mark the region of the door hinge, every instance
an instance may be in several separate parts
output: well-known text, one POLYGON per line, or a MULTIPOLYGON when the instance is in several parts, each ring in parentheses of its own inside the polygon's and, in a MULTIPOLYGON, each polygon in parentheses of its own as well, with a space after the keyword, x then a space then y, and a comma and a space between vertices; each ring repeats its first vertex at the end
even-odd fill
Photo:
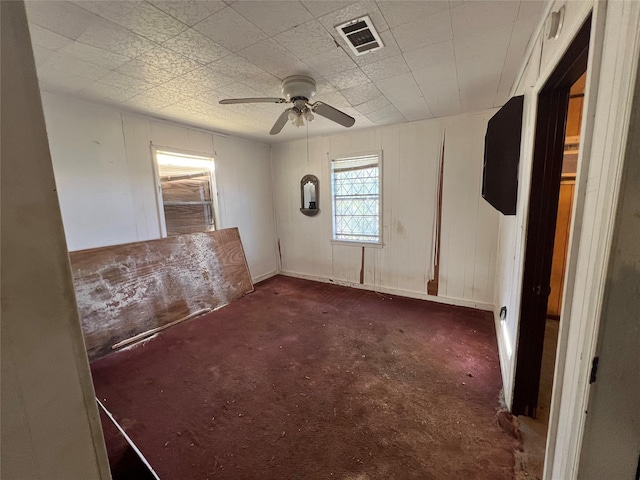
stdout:
POLYGON ((596 380, 597 373, 599 360, 599 357, 595 356, 592 361, 592 365, 590 375, 589 384, 593 384, 596 380))

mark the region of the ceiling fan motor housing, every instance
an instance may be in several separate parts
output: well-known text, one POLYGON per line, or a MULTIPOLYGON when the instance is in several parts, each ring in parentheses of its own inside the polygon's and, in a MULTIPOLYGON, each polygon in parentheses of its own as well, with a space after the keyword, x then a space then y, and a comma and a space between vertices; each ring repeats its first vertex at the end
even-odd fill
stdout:
POLYGON ((301 75, 296 75, 285 78, 282 82, 282 92, 287 101, 294 101, 298 99, 303 99, 308 102, 316 93, 316 85, 314 79, 310 77, 301 75))

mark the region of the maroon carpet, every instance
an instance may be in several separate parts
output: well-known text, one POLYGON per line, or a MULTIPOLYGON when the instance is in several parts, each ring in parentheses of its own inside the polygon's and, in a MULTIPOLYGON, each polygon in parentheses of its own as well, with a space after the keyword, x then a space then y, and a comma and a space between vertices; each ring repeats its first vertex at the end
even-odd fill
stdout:
MULTIPOLYGON (((91 364, 97 395, 129 434, 162 479, 335 479, 346 480, 403 479, 512 479, 515 441, 498 427, 495 418, 501 382, 493 321, 490 313, 379 294, 366 291, 278 276, 257 285, 255 292, 218 311, 173 327, 145 343, 113 354, 91 364)), ((106 439, 110 450, 120 448, 112 436, 106 439)))

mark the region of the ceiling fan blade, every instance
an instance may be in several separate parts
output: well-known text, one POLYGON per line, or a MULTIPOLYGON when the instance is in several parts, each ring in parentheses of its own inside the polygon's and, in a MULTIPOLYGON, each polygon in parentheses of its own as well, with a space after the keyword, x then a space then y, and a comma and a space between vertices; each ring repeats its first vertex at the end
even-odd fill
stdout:
POLYGON ((272 128, 270 132, 270 135, 275 135, 279 133, 287 122, 288 120, 288 115, 291 110, 291 108, 284 110, 280 116, 278 118, 272 128))
POLYGON ((273 98, 266 97, 262 98, 246 98, 228 99, 224 99, 219 101, 220 104, 232 104, 255 103, 286 103, 287 101, 282 98, 273 98))
POLYGON ((312 111, 347 128, 352 126, 355 122, 354 118, 335 108, 327 104, 320 102, 315 102, 312 106, 312 111))

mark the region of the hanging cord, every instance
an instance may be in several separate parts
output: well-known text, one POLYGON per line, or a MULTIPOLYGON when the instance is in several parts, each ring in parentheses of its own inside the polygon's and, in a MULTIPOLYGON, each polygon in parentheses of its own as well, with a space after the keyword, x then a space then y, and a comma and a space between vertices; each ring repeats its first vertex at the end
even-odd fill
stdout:
POLYGON ((307 163, 309 163, 309 122, 307 119, 306 126, 306 137, 307 155, 307 163))

